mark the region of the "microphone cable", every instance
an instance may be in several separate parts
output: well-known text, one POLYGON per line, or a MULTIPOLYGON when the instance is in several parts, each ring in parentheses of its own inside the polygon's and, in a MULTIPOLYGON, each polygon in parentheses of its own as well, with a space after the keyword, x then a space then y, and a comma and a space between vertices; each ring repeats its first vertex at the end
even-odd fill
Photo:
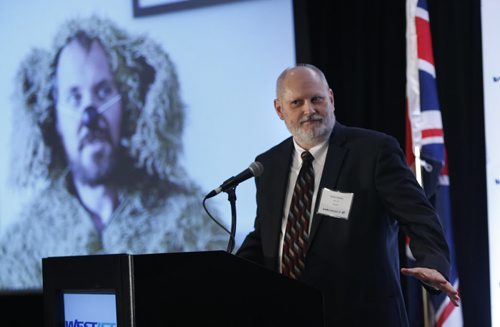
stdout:
POLYGON ((213 221, 227 233, 228 233, 230 237, 230 241, 233 245, 235 242, 235 240, 233 236, 229 230, 211 214, 206 205, 206 202, 207 198, 205 197, 202 202, 203 206, 204 209, 207 214, 212 220, 213 221))

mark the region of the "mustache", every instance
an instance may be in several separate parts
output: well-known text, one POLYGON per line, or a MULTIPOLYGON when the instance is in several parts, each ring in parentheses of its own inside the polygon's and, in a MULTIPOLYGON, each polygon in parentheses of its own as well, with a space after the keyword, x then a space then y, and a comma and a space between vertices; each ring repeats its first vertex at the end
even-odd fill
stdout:
POLYGON ((321 121, 323 119, 322 116, 316 113, 312 113, 314 114, 311 114, 302 118, 299 122, 299 123, 303 124, 301 123, 312 121, 321 121))
POLYGON ((104 141, 109 143, 113 143, 111 141, 111 134, 110 136, 109 130, 102 128, 95 128, 93 129, 88 129, 88 130, 80 139, 78 145, 78 149, 80 150, 85 146, 95 141, 104 141))

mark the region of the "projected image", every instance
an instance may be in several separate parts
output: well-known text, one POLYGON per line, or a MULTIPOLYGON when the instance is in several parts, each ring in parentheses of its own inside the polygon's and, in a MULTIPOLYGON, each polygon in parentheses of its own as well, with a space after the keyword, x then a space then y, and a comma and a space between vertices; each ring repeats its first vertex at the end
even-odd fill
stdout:
POLYGON ((33 49, 21 64, 17 77, 17 107, 14 114, 14 122, 23 126, 15 129, 12 159, 15 161, 14 182, 25 187, 45 186, 24 207, 15 223, 4 233, 0 243, 0 287, 41 287, 41 272, 40 257, 103 253, 149 253, 223 249, 228 235, 205 215, 201 204, 202 192, 178 163, 178 154, 182 147, 182 133, 185 108, 179 94, 179 85, 175 68, 166 51, 151 39, 133 36, 109 20, 94 16, 89 18, 68 20, 55 37, 54 48, 46 50, 33 49))
MULTIPOLYGON (((0 188, 0 292, 42 290, 41 260, 45 257, 116 253, 142 254, 147 253, 227 250, 229 234, 209 218, 203 207, 203 197, 229 177, 245 169, 257 155, 288 136, 286 128, 278 123, 273 105, 276 78, 283 69, 295 63, 292 0, 223 1, 165 11, 153 5, 167 1, 81 0, 70 1, 62 0, 38 1, 0 1, 0 43, 9 45, 0 62, 0 188)), ((252 180, 237 186, 236 250, 253 226, 255 215, 255 186, 252 180)), ((229 230, 232 214, 226 194, 222 193, 205 202, 211 214, 229 230)))

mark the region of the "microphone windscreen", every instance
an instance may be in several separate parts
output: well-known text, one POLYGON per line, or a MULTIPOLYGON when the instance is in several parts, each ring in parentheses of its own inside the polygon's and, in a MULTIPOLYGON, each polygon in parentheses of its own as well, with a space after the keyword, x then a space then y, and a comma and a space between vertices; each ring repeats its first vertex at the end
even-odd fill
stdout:
POLYGON ((261 162, 255 161, 256 162, 252 162, 249 167, 250 170, 253 174, 256 177, 260 176, 263 172, 264 168, 261 162))

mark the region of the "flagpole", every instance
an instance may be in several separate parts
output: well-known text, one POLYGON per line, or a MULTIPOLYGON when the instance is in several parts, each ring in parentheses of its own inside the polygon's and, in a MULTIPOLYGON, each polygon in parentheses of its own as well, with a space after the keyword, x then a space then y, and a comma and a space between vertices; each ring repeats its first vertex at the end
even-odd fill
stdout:
MULTIPOLYGON (((423 286, 421 286, 422 296, 422 305, 423 317, 424 327, 430 327, 429 311, 428 298, 428 294, 426 290, 423 286)), ((420 146, 415 146, 414 148, 415 162, 415 173, 417 181, 423 189, 423 181, 422 177, 420 151, 420 146)))

